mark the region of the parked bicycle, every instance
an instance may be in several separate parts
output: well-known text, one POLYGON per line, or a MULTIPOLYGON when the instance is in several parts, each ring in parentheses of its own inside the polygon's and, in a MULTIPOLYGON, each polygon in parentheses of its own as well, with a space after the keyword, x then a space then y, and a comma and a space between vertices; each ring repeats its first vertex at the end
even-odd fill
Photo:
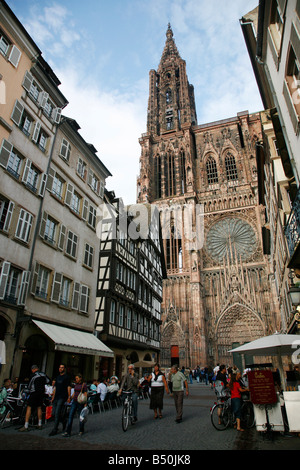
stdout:
MULTIPOLYGON (((232 411, 231 406, 230 391, 224 387, 222 383, 218 384, 216 382, 215 387, 215 392, 217 396, 217 401, 211 409, 210 412, 212 425, 218 430, 224 430, 235 425, 236 423, 236 419, 232 411)), ((241 421, 244 426, 249 429, 254 426, 255 421, 253 405, 248 396, 243 394, 242 400, 243 400, 241 411, 241 421)))
POLYGON ((134 392, 128 391, 122 391, 123 395, 125 395, 122 412, 122 428, 125 433, 128 430, 129 420, 132 424, 133 420, 133 410, 132 393, 134 392))
POLYGON ((13 424, 21 424, 24 422, 26 410, 26 404, 23 398, 19 398, 8 396, 5 400, 4 404, 5 408, 4 413, 0 417, 0 427, 3 428, 11 426, 13 424))

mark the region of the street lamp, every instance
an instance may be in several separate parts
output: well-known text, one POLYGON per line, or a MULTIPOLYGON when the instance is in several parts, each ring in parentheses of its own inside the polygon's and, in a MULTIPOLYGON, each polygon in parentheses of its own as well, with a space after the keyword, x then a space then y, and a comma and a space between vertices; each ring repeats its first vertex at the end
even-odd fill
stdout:
POLYGON ((291 286, 288 292, 288 294, 290 298, 292 305, 297 305, 297 307, 300 303, 300 288, 294 285, 292 286, 291 286))

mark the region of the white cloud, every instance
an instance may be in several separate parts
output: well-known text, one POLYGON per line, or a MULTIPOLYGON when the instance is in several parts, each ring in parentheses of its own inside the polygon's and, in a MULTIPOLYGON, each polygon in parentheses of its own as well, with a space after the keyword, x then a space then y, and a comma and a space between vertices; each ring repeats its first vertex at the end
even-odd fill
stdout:
POLYGON ((139 169, 140 148, 138 139, 145 130, 146 109, 145 111, 146 100, 137 88, 135 96, 129 95, 121 95, 117 90, 107 93, 94 84, 88 83, 82 79, 77 70, 57 70, 62 83, 61 89, 68 99, 70 103, 64 111, 64 114, 76 120, 81 128, 80 133, 87 142, 93 144, 98 151, 98 156, 114 177, 107 179, 107 189, 115 191, 116 195, 123 198, 126 204, 136 202, 136 179, 139 169))

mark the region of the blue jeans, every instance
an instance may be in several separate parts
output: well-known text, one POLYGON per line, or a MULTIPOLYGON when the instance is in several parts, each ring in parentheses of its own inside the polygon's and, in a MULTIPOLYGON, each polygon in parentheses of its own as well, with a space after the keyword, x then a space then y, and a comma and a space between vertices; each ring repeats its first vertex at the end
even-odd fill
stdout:
POLYGON ((62 421, 64 427, 64 421, 63 423, 64 418, 62 415, 65 402, 66 402, 66 398, 59 398, 56 400, 54 400, 53 405, 53 410, 55 418, 54 425, 54 430, 56 431, 58 430, 59 422, 62 421))
MULTIPOLYGON (((71 406, 68 421, 66 432, 69 434, 71 434, 72 425, 75 413, 78 411, 79 416, 84 406, 83 404, 79 404, 78 402, 73 400, 71 404, 71 406)), ((79 432, 84 432, 84 422, 79 420, 79 432)))
POLYGON ((133 410, 133 414, 134 418, 137 418, 138 401, 138 393, 134 392, 132 394, 133 410))

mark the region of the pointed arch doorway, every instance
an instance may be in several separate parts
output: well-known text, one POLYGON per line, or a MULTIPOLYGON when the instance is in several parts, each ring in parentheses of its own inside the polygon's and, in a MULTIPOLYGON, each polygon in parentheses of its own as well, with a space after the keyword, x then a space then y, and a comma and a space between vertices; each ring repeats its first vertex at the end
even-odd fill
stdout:
POLYGON ((177 345, 172 345, 171 348, 171 366, 175 365, 179 365, 179 346, 177 345))

